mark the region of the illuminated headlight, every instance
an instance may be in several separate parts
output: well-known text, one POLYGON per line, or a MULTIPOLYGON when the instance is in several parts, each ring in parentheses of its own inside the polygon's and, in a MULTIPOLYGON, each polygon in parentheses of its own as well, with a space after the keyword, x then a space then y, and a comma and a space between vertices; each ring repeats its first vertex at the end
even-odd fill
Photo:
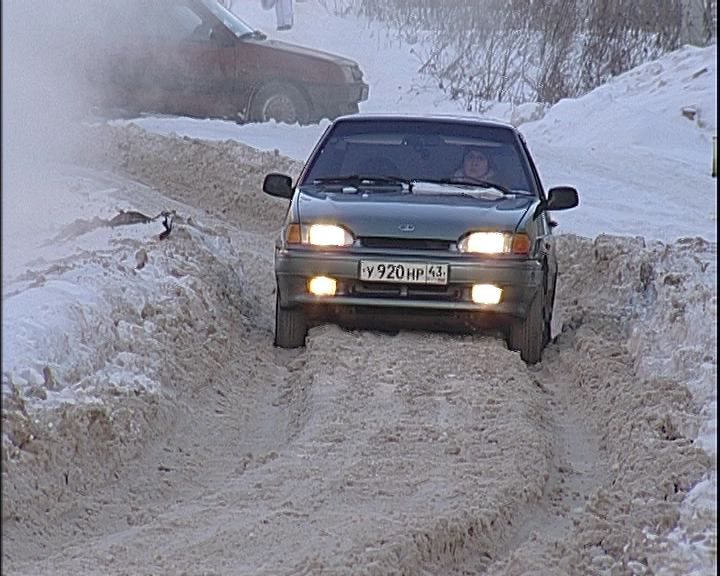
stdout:
POLYGON ((308 243, 317 246, 349 246, 354 242, 351 234, 343 228, 335 225, 316 224, 309 226, 308 243))
POLYGON ((336 280, 332 278, 323 276, 318 276, 311 279, 308 284, 308 289, 311 294, 318 296, 333 296, 336 292, 336 280))
POLYGON ((502 289, 496 286, 489 284, 477 284, 472 286, 472 291, 471 295, 473 303, 482 304, 499 304, 502 294, 502 289))
POLYGON ((348 231, 340 226, 327 224, 315 224, 308 226, 294 223, 288 225, 285 230, 285 237, 288 244, 307 244, 315 246, 339 247, 352 245, 354 241, 353 235, 348 231))
POLYGON ((530 244, 528 236, 524 234, 517 234, 497 232, 474 232, 461 239, 458 244, 458 249, 462 252, 489 254, 528 254, 530 244))
POLYGON ((464 252, 470 252, 490 254, 497 254, 509 252, 509 239, 507 234, 495 232, 477 232, 467 235, 459 244, 459 249, 464 252))

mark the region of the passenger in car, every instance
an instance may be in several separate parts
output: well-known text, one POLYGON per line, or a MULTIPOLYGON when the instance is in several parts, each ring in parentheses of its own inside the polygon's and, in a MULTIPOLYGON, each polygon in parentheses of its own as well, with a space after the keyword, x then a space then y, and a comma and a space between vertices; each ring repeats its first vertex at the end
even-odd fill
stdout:
POLYGON ((493 181, 494 173, 488 156, 482 148, 474 146, 468 146, 464 149, 462 166, 453 173, 453 179, 468 181, 493 181))

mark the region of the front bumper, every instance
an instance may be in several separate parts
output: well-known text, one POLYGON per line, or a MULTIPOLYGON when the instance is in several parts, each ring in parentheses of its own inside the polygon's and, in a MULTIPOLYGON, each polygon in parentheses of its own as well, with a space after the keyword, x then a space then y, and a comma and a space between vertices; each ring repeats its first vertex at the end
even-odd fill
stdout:
POLYGON ((433 311, 439 315, 461 313, 508 318, 524 318, 527 314, 528 306, 543 283, 542 264, 538 260, 482 257, 463 255, 414 254, 340 253, 302 249, 285 250, 277 248, 275 254, 275 269, 282 308, 289 308, 301 306, 316 314, 331 316, 345 308, 354 308, 359 314, 368 309, 405 310, 408 314, 425 311, 433 311), (448 284, 441 286, 364 282, 359 278, 360 260, 399 260, 448 265, 448 284), (504 290, 501 301, 496 305, 476 304, 471 299, 472 284, 494 284, 504 290), (310 278, 319 275, 333 277, 337 282, 337 292, 335 296, 320 297, 309 293, 307 285, 310 278))
POLYGON ((315 109, 318 114, 326 114, 334 117, 348 113, 357 112, 357 107, 359 103, 368 99, 369 93, 369 86, 362 82, 351 83, 353 84, 331 85, 320 85, 318 84, 306 86, 309 95, 315 109))

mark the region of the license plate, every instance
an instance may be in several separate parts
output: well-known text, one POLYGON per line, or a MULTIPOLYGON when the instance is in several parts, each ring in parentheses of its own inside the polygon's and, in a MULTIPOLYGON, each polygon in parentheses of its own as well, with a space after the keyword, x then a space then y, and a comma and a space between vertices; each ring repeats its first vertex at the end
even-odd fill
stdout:
POLYGON ((409 284, 423 284, 446 285, 448 281, 448 265, 444 264, 415 263, 409 262, 380 261, 360 261, 360 279, 366 281, 402 283, 409 284))

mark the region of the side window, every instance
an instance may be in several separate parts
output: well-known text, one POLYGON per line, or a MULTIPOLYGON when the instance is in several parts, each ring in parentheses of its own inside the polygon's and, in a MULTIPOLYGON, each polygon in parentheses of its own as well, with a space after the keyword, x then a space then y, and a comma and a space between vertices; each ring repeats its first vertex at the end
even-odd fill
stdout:
POLYGON ((520 141, 522 148, 522 152, 525 156, 527 164, 530 170, 529 178, 533 180, 538 193, 541 199, 545 200, 546 196, 537 168, 531 155, 524 138, 520 134, 520 141))

